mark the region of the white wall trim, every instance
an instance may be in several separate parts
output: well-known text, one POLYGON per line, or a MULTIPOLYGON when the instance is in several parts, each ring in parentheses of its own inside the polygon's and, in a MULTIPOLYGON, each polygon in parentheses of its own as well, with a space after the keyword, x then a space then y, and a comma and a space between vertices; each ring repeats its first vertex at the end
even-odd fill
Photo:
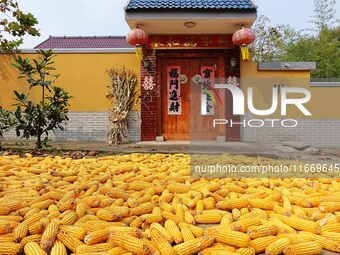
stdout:
POLYGON ((325 81, 323 82, 310 82, 310 86, 313 87, 340 87, 340 82, 329 82, 325 81))

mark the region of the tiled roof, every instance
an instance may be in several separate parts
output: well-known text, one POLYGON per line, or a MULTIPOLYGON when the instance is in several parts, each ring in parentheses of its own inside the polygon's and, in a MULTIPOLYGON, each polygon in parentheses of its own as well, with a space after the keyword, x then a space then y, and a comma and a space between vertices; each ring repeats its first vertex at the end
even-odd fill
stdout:
POLYGON ((80 37, 66 36, 50 36, 49 38, 38 45, 34 48, 49 49, 59 49, 82 48, 133 48, 129 44, 128 45, 124 36, 87 36, 83 37, 79 36, 80 37))
POLYGON ((255 10, 256 8, 252 0, 131 0, 126 7, 127 11, 139 10, 148 9, 193 9, 197 10, 201 9, 205 10, 209 9, 211 10, 215 9, 224 10, 255 10))

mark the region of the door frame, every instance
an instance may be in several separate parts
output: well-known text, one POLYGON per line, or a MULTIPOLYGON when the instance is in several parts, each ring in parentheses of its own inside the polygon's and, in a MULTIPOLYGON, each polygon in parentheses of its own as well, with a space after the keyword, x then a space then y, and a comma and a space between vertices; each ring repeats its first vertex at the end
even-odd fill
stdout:
POLYGON ((156 135, 161 137, 162 133, 162 95, 161 91, 162 81, 162 75, 161 71, 162 69, 161 64, 163 59, 172 58, 181 58, 185 59, 192 58, 218 58, 219 77, 215 78, 225 78, 225 72, 224 68, 225 62, 225 51, 216 49, 216 50, 212 49, 206 50, 197 50, 190 49, 192 50, 156 50, 156 74, 158 87, 157 85, 156 116, 156 135))

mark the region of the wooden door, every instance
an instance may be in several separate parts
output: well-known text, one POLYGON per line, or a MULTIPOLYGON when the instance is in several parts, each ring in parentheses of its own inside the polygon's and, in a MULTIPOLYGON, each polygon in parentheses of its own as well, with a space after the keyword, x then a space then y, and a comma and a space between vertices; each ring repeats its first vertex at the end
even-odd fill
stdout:
POLYGON ((193 135, 198 135, 200 139, 213 140, 217 139, 211 132, 214 116, 201 116, 201 93, 200 86, 195 86, 191 83, 192 79, 195 75, 201 75, 201 66, 213 66, 215 69, 215 77, 220 77, 219 62, 219 57, 204 58, 194 57, 185 58, 181 57, 175 57, 169 58, 163 57, 160 62, 161 66, 161 110, 160 131, 166 140, 190 140, 193 135), (169 66, 180 66, 181 74, 187 78, 186 81, 182 79, 180 91, 181 109, 181 114, 175 115, 169 114, 169 93, 168 88, 169 84, 168 77, 169 76, 168 69, 169 66))
POLYGON ((161 106, 162 110, 161 119, 161 132, 166 140, 189 140, 189 133, 190 95, 190 81, 184 82, 186 83, 180 82, 179 98, 181 106, 181 110, 180 114, 175 115, 169 114, 169 96, 170 98, 168 87, 169 87, 168 80, 169 75, 168 70, 169 66, 180 66, 180 73, 186 75, 189 71, 190 64, 189 59, 175 58, 163 58, 161 62, 161 106))

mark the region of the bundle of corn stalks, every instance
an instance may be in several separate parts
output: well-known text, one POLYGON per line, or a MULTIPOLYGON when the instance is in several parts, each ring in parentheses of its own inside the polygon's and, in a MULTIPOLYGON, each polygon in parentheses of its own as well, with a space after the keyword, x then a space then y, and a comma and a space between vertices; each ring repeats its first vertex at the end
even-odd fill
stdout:
POLYGON ((113 106, 110 111, 109 120, 111 128, 107 136, 107 140, 110 145, 116 145, 122 143, 123 139, 127 137, 127 119, 130 112, 135 106, 135 97, 138 92, 137 87, 137 78, 135 73, 130 70, 126 70, 124 66, 119 69, 115 68, 108 70, 109 76, 111 80, 111 84, 108 86, 108 92, 105 96, 112 101, 113 106))

